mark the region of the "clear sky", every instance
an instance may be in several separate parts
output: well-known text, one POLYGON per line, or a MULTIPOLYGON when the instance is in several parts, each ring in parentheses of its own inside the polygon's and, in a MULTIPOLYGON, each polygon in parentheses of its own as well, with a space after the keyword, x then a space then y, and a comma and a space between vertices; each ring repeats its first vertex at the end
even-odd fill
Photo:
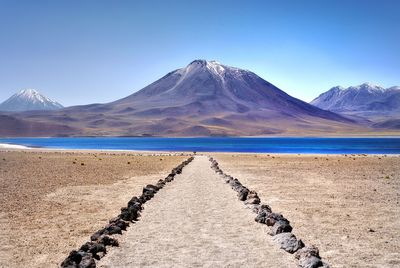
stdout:
POLYGON ((369 82, 387 87, 400 84, 400 0, 369 0, 261 1, 173 1, 133 1, 73 1, 40 1, 0 0, 0 102, 22 88, 34 88, 65 105, 71 105, 113 101, 131 94, 173 70, 185 66, 195 59, 216 60, 224 64, 250 70, 295 97, 308 101, 335 85, 349 86, 369 82))

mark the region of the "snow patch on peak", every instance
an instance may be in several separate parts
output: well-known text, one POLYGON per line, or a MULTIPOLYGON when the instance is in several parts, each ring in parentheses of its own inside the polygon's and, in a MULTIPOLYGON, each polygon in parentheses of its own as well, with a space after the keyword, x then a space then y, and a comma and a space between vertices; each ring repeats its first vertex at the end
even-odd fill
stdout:
POLYGON ((24 95, 30 95, 35 94, 33 95, 38 94, 40 93, 36 90, 34 89, 23 89, 17 94, 24 95))
POLYGON ((45 96, 39 93, 36 89, 23 89, 18 92, 2 103, 0 105, 0 110, 9 111, 18 111, 39 110, 51 110, 63 108, 63 106, 57 102, 52 100, 45 96))
POLYGON ((353 89, 358 90, 362 89, 367 90, 371 92, 376 91, 385 91, 385 88, 382 87, 368 82, 367 82, 360 85, 354 87, 350 87, 347 89, 353 89))

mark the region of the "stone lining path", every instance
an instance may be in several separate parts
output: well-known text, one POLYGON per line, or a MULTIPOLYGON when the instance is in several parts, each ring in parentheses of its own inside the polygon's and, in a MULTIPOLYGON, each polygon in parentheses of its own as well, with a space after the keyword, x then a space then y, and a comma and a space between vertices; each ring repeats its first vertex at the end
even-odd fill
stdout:
POLYGON ((278 248, 267 233, 269 228, 254 221, 255 216, 242 202, 238 202, 237 195, 210 167, 210 162, 206 156, 196 156, 192 163, 184 168, 182 174, 176 176, 175 180, 159 193, 145 205, 140 221, 132 224, 122 236, 117 236, 121 247, 110 248, 107 255, 97 263, 97 267, 297 267, 293 256, 278 248))

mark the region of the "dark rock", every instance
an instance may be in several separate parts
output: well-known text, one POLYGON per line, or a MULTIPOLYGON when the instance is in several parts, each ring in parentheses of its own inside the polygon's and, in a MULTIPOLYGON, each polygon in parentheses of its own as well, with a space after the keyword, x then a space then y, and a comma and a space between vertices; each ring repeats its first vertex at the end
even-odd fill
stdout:
POLYGON ((298 263, 300 267, 305 268, 316 268, 321 267, 324 265, 321 259, 317 257, 313 256, 306 258, 300 258, 298 263))
POLYGON ((129 222, 125 221, 120 218, 120 216, 114 218, 109 221, 110 224, 114 224, 120 228, 120 229, 125 231, 128 226, 129 228, 129 222))
POLYGON ((165 178, 165 182, 170 182, 174 180, 174 174, 170 173, 172 174, 170 174, 165 178))
POLYGON ((131 199, 128 203, 128 207, 131 207, 129 208, 134 209, 138 211, 142 210, 142 202, 143 200, 135 196, 136 197, 131 198, 131 199))
POLYGON ((81 268, 95 268, 96 266, 96 264, 92 255, 92 254, 87 253, 82 251, 78 251, 80 252, 78 253, 82 255, 82 259, 78 267, 81 268))
POLYGON ((258 196, 257 192, 253 191, 250 191, 248 194, 248 195, 249 200, 251 198, 258 198, 258 196))
POLYGON ((106 229, 101 229, 96 232, 90 237, 91 241, 96 241, 104 234, 105 230, 106 229))
POLYGON ((159 188, 157 186, 149 184, 150 185, 145 185, 147 186, 143 188, 146 189, 148 191, 153 191, 154 193, 158 192, 159 188))
POLYGON ((282 233, 291 232, 292 230, 292 228, 288 222, 289 221, 282 220, 278 220, 280 221, 276 221, 274 225, 272 227, 269 233, 273 236, 282 233))
POLYGON ((319 250, 316 246, 312 245, 313 246, 308 246, 304 247, 295 254, 295 258, 298 259, 300 259, 302 257, 307 257, 314 256, 320 258, 319 254, 319 250))
POLYGON ((108 224, 105 228, 105 230, 104 234, 107 234, 111 235, 116 234, 122 234, 122 229, 114 223, 110 224, 108 224))
POLYGON ((265 211, 260 211, 257 215, 255 219, 255 221, 259 223, 266 224, 267 217, 269 213, 265 211))
POLYGON ((82 255, 80 254, 75 250, 71 251, 66 259, 61 263, 60 267, 65 268, 71 268, 78 267, 78 265, 81 261, 82 259, 82 255))
POLYGON ((247 188, 243 187, 242 187, 238 193, 238 197, 240 201, 245 201, 247 198, 247 194, 248 196, 249 190, 247 188))
POLYGON ((296 252, 295 257, 295 258, 299 260, 298 265, 303 268, 308 268, 325 267, 329 267, 329 265, 323 262, 322 261, 319 255, 319 251, 317 247, 313 246, 308 246, 300 249, 296 252))
POLYGON ((267 213, 267 214, 265 222, 268 226, 272 226, 278 221, 285 221, 289 224, 290 222, 285 218, 284 218, 282 214, 276 213, 267 213))
POLYGON ((262 204, 256 207, 258 208, 257 213, 261 212, 272 213, 272 210, 270 206, 265 204, 262 204))
POLYGON ((153 198, 155 194, 155 192, 154 191, 150 191, 146 190, 148 191, 144 191, 141 197, 146 201, 147 201, 153 198))
POLYGON ((102 236, 98 239, 98 243, 100 243, 106 246, 119 246, 118 240, 115 239, 106 235, 102 236))
POLYGON ((138 210, 134 207, 127 207, 129 208, 123 207, 125 208, 121 208, 121 212, 120 216, 122 220, 127 221, 132 221, 137 220, 137 219, 139 216, 140 215, 138 210))
MULTIPOLYGON (((80 251, 91 253, 94 258, 96 259, 100 259, 100 256, 97 254, 99 253, 106 254, 106 249, 105 245, 100 243, 94 242, 86 242, 85 244, 81 246, 80 251)), ((83 260, 83 255, 82 258, 83 260)))
POLYGON ((282 249, 290 253, 293 253, 304 247, 304 243, 300 240, 297 240, 296 236, 293 234, 289 232, 286 232, 277 234, 273 237, 273 241, 277 243, 280 247, 282 249))
POLYGON ((86 252, 81 250, 77 251, 73 250, 69 255, 61 264, 60 267, 65 268, 95 268, 96 266, 95 262, 91 253, 86 252))
POLYGON ((247 201, 246 199, 245 204, 259 204, 261 200, 259 199, 258 194, 254 191, 249 191, 248 195, 247 196, 247 201))

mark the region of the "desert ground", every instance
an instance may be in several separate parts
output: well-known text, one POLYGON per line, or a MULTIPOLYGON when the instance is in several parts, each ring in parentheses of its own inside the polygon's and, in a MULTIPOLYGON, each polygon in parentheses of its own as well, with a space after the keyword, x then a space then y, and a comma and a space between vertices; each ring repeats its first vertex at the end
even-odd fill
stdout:
POLYGON ((89 240, 90 235, 108 223, 109 219, 118 215, 119 211, 133 195, 140 195, 143 185, 157 182, 160 178, 164 178, 169 171, 188 157, 178 156, 126 153, 96 152, 56 152, 32 150, 30 151, 0 151, 0 200, 1 204, 0 219, 1 236, 0 267, 57 267, 72 249, 78 248, 85 242, 89 240))
MULTIPOLYGON (((257 191, 263 203, 269 204, 275 212, 279 212, 292 222, 294 234, 308 245, 313 244, 319 247, 321 257, 333 267, 395 267, 400 265, 400 156, 247 154, 210 153, 219 163, 224 172, 236 177, 247 187, 257 191)), ((88 240, 90 235, 105 225, 133 195, 140 195, 143 186, 166 176, 172 168, 185 160, 188 156, 172 153, 103 152, 95 151, 89 152, 25 150, 7 150, 0 151, 0 172, 1 230, 0 267, 56 267, 72 249, 76 249, 88 240)), ((276 247, 264 226, 255 222, 253 213, 238 200, 236 194, 211 168, 207 157, 197 155, 195 160, 184 168, 183 172, 146 204, 140 220, 134 224, 122 236, 117 235, 121 247, 111 249, 98 263, 100 267, 296 267, 294 257, 276 247)))
POLYGON ((291 221, 293 228, 293 233, 307 244, 314 244, 319 247, 321 256, 333 267, 400 267, 400 156, 358 155, 320 155, 217 154, 212 154, 226 173, 238 178, 246 186, 257 191, 262 201, 270 205, 274 211, 278 211, 291 221))

